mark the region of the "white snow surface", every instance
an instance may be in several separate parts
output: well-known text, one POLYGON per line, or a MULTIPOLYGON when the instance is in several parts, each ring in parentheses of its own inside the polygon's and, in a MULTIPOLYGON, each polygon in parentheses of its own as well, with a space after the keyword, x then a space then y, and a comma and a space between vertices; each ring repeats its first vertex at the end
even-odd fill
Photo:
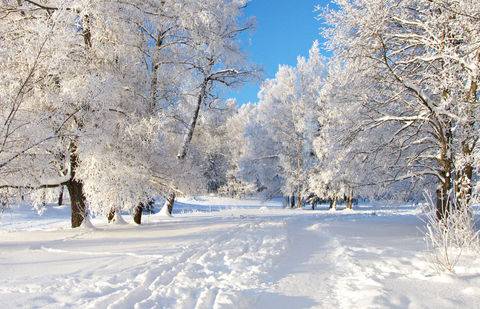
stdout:
POLYGON ((240 200, 210 197, 177 200, 173 217, 165 217, 160 214, 145 216, 141 226, 134 225, 129 215, 123 215, 129 225, 107 224, 104 218, 92 218, 93 227, 69 229, 69 207, 50 207, 40 216, 27 207, 18 207, 3 214, 0 219, 0 308, 274 308, 480 308, 480 263, 477 258, 455 275, 437 274, 427 262, 422 229, 423 224, 418 212, 414 206, 359 206, 355 211, 298 210, 282 209, 279 201, 240 200))

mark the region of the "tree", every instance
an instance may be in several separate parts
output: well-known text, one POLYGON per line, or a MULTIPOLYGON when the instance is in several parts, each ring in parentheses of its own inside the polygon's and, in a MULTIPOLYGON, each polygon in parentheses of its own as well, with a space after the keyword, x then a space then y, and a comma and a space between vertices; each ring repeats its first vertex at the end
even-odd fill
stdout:
POLYGON ((8 98, 9 105, 2 108, 2 117, 6 115, 2 136, 5 142, 0 152, 0 172, 10 176, 2 179, 3 192, 16 188, 32 190, 43 188, 65 187, 69 190, 72 212, 72 227, 80 227, 88 212, 106 214, 118 214, 121 209, 134 212, 135 221, 140 222, 142 205, 158 194, 169 195, 193 192, 202 187, 204 175, 196 159, 209 157, 201 152, 206 150, 189 139, 186 143, 182 143, 184 132, 194 132, 200 108, 213 104, 217 83, 231 87, 248 75, 241 70, 244 62, 236 42, 237 35, 248 28, 239 26, 239 15, 246 2, 220 0, 198 1, 81 1, 74 4, 70 1, 41 2, 26 0, 2 1, 1 45, 2 67, 7 74, 1 76, 2 86, 11 80, 13 86, 1 89, 2 97, 8 98), (191 153, 198 153, 190 158, 177 160, 178 148, 186 150, 190 146, 191 153), (195 119, 190 121, 192 110, 197 110, 195 119))
POLYGON ((236 42, 238 36, 252 26, 248 22, 244 25, 239 24, 238 17, 246 4, 246 0, 233 1, 212 0, 212 8, 217 10, 208 11, 201 7, 201 12, 206 15, 191 28, 192 34, 199 41, 192 49, 192 57, 185 61, 189 65, 197 76, 194 95, 195 101, 192 105, 192 112, 191 117, 187 124, 186 132, 178 154, 179 159, 185 158, 192 139, 202 105, 210 104, 212 96, 215 97, 215 89, 217 85, 228 87, 238 86, 254 76, 255 70, 247 65, 241 51, 236 42))
POLYGON ((300 56, 296 67, 280 66, 279 70, 274 79, 264 82, 259 95, 259 102, 252 114, 250 122, 246 128, 250 151, 246 153, 243 159, 253 171, 249 172, 245 169, 242 173, 247 176, 246 180, 258 182, 259 188, 265 188, 270 195, 281 193, 287 196, 291 196, 291 202, 299 208, 303 203, 303 195, 309 191, 308 174, 317 159, 313 150, 313 141, 319 130, 320 126, 315 115, 317 101, 324 81, 324 61, 320 54, 318 42, 314 42, 307 59, 300 56))
MULTIPOLYGON (((478 76, 474 59, 478 49, 470 38, 472 24, 478 24, 477 15, 466 11, 471 7, 471 1, 460 1, 453 3, 442 1, 402 1, 397 4, 374 0, 356 1, 336 1, 340 8, 336 11, 327 11, 323 16, 331 27, 324 32, 339 62, 343 62, 351 74, 359 77, 363 84, 352 96, 350 104, 356 105, 357 126, 349 132, 365 132, 378 138, 370 140, 370 157, 379 151, 385 154, 382 158, 396 158, 386 169, 390 178, 384 181, 392 183, 412 178, 419 180, 437 179, 437 218, 444 218, 448 214, 453 185, 458 186, 457 192, 465 192, 464 196, 470 195, 470 174, 471 150, 476 147, 476 139, 472 136, 476 111, 476 96, 469 95, 477 82, 478 76), (459 145, 469 144, 466 148, 459 145)), ((462 194, 456 196, 462 198, 462 194)))

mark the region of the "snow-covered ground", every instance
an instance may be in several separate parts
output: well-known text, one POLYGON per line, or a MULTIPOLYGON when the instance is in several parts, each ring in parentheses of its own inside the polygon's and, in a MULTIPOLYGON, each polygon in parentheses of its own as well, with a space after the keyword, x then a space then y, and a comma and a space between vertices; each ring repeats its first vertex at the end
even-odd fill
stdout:
MULTIPOLYGON (((179 200, 174 217, 168 218, 157 215, 144 216, 144 225, 108 225, 103 218, 94 218, 95 229, 69 229, 69 210, 64 207, 49 208, 40 217, 30 209, 20 208, 2 214, 0 225, 0 308, 305 308, 480 308, 480 261, 475 261, 456 275, 437 275, 427 262, 421 222, 416 209, 410 206, 359 206, 355 211, 301 210, 282 209, 280 203, 203 197, 179 200)), ((130 223, 130 216, 123 216, 130 223)))

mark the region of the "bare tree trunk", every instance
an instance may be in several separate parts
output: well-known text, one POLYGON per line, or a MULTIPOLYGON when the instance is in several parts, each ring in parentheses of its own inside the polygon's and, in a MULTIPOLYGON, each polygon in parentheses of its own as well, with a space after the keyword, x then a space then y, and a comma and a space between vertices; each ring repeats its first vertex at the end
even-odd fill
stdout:
POLYGON ((303 205, 302 194, 301 192, 298 192, 297 201, 297 208, 302 208, 303 205))
POLYGON ((44 188, 42 191, 42 206, 45 207, 46 205, 46 192, 44 188))
POLYGON ((141 224, 142 214, 144 206, 143 203, 141 203, 134 208, 133 217, 135 223, 139 225, 141 224))
POLYGON ((446 184, 442 181, 436 191, 437 198, 436 196, 436 215, 438 220, 442 220, 447 218, 448 217, 449 207, 449 200, 448 196, 449 194, 444 192, 447 190, 448 193, 448 190, 446 184))
POLYGON ((62 206, 63 204, 64 188, 63 184, 62 186, 61 184, 60 189, 58 200, 58 206, 62 206))
POLYGON ((451 180, 451 161, 447 159, 442 162, 442 169, 440 172, 440 178, 436 193, 437 197, 436 198, 436 212, 438 220, 442 220, 448 217, 450 202, 450 195, 452 187, 451 180))
POLYGON ((293 208, 291 209, 295 208, 295 195, 293 192, 292 195, 290 197, 290 208, 293 208))
POLYGON ((337 202, 337 197, 335 196, 330 199, 330 204, 329 209, 332 210, 336 210, 337 202))
POLYGON ((71 142, 70 147, 70 180, 66 184, 67 188, 69 192, 71 204, 71 222, 72 228, 80 227, 83 221, 86 216, 86 201, 84 193, 83 184, 79 180, 75 179, 76 171, 78 167, 79 161, 77 151, 77 146, 75 142, 71 142))
POLYGON ((117 210, 113 207, 112 207, 109 212, 107 216, 108 222, 109 223, 110 223, 114 220, 116 211, 117 210))
POLYGON ((83 191, 83 185, 81 182, 74 180, 70 180, 66 185, 69 192, 71 203, 71 224, 72 228, 80 227, 82 223, 86 216, 86 210, 85 199, 83 191))
POLYGON ((346 208, 350 210, 354 209, 353 208, 353 190, 350 189, 347 196, 346 197, 346 208))
POLYGON ((171 193, 170 191, 168 198, 167 196, 167 201, 166 201, 168 209, 168 213, 171 215, 173 212, 173 208, 176 196, 176 194, 172 191, 171 193))
POLYGON ((157 37, 156 42, 155 48, 153 52, 152 63, 152 72, 150 84, 150 104, 149 108, 152 115, 155 110, 158 93, 157 83, 158 83, 159 56, 160 51, 163 45, 163 41, 168 31, 163 31, 159 32, 157 37))
POLYGON ((452 186, 452 180, 451 182, 453 164, 451 156, 451 142, 452 136, 451 127, 449 124, 445 132, 445 136, 444 140, 440 140, 441 143, 440 156, 438 160, 440 168, 439 175, 440 175, 439 182, 436 192, 436 211, 437 219, 440 220, 447 218, 449 211, 450 201, 450 197, 452 186))
MULTIPOLYGON (((478 139, 478 135, 475 128, 476 122, 476 115, 478 108, 477 91, 478 93, 478 83, 472 78, 467 99, 470 104, 467 113, 468 120, 466 126, 467 137, 462 142, 462 154, 466 164, 456 171, 455 183, 456 203, 456 207, 468 207, 472 195, 473 165, 473 151, 478 139)), ((479 63, 480 61, 480 51, 477 56, 479 63)))
POLYGON ((194 132, 197 122, 199 114, 200 109, 206 95, 207 88, 208 86, 209 80, 204 80, 204 81, 201 88, 200 94, 198 95, 196 107, 190 123, 188 129, 187 134, 186 134, 180 151, 177 156, 180 159, 184 159, 186 156, 188 149, 189 146, 193 137, 194 132))

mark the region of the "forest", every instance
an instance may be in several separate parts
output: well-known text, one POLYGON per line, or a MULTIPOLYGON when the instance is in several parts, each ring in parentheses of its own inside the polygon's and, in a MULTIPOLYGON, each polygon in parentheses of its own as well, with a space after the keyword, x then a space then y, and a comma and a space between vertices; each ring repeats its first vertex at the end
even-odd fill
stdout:
MULTIPOLYGON (((206 197, 210 210, 220 198, 242 206, 256 199, 260 205, 276 201, 272 222, 262 221, 237 229, 248 237, 276 228, 280 215, 300 225, 297 216, 306 216, 317 223, 317 216, 346 217, 357 213, 366 220, 380 220, 382 211, 400 211, 397 205, 410 205, 415 214, 408 233, 420 233, 421 243, 428 247, 429 265, 442 273, 461 272, 464 258, 476 263, 480 255, 478 215, 480 156, 480 6, 477 0, 334 0, 329 4, 314 7, 319 33, 306 56, 299 56, 295 65, 279 65, 276 76, 265 79, 261 64, 254 63, 244 50, 244 38, 256 30, 256 18, 245 13, 255 0, 0 0, 0 214, 0 223, 20 209, 41 214, 61 208, 66 210, 61 234, 72 235, 85 229, 100 229, 134 220, 119 238, 126 240, 143 231, 153 239, 162 232, 162 220, 182 231, 189 217, 181 217, 190 202, 203 205, 197 197, 206 197), (229 96, 231 92, 253 82, 261 83, 257 102, 242 103, 229 96), (380 204, 385 206, 368 211, 361 207, 380 204), (161 219, 149 230, 156 213, 161 219)), ((175 303, 121 303, 117 308, 223 308, 218 293, 215 304, 179 303, 180 296, 166 293, 161 297, 174 297, 175 303)), ((457 306, 474 308, 480 304, 480 290, 474 287, 480 279, 480 264, 475 275, 463 280, 466 302, 442 303, 437 308, 457 306)), ((251 304, 238 301, 248 297, 242 294, 226 302, 226 308, 276 307, 271 299, 251 304)), ((339 303, 334 306, 351 309, 355 306, 409 308, 405 303, 339 303)), ((291 302, 286 308, 329 307, 335 305, 291 302)), ((255 214, 238 214, 241 220, 265 212, 265 207, 256 208, 255 214)), ((185 299, 210 299, 201 292, 187 295, 185 299)), ((79 304, 100 308, 110 305, 87 302, 79 304)), ((51 302, 52 308, 75 305, 51 302)), ((0 305, 5 293, 0 280, 0 305)), ((0 250, 8 252, 8 245, 0 243, 0 250)), ((231 289, 245 291, 246 286, 231 289)), ((198 228, 211 223, 202 221, 198 228)))

